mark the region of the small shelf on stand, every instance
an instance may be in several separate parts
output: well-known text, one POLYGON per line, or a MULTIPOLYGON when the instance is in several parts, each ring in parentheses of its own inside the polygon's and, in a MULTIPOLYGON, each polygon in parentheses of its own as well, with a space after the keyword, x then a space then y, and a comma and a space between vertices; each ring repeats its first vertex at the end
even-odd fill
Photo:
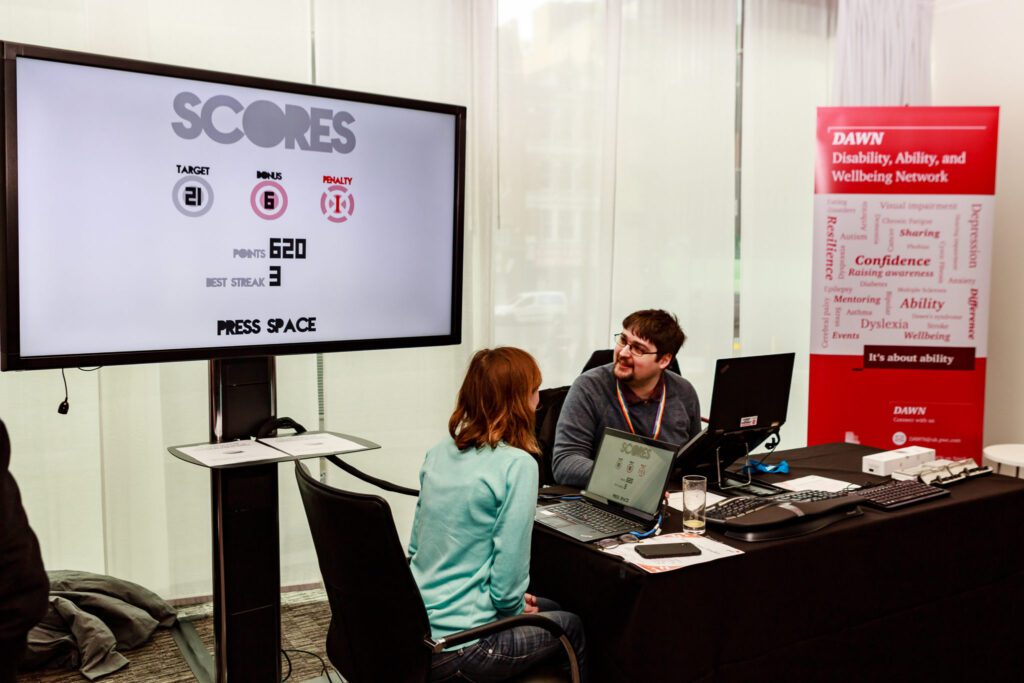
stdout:
POLYGON ((174 638, 194 674, 201 683, 225 683, 229 680, 257 683, 277 683, 280 679, 280 568, 277 463, 378 449, 378 444, 355 436, 333 432, 303 432, 287 439, 269 438, 277 447, 249 439, 168 447, 169 452, 182 461, 210 470, 212 521, 215 654, 211 656, 190 624, 182 624, 174 638), (287 453, 281 442, 291 441, 302 450, 310 450, 317 435, 332 437, 322 441, 337 443, 334 439, 343 439, 346 447, 317 452, 287 453), (246 450, 259 453, 261 457, 244 460, 246 450), (211 455, 204 463, 203 452, 211 455))

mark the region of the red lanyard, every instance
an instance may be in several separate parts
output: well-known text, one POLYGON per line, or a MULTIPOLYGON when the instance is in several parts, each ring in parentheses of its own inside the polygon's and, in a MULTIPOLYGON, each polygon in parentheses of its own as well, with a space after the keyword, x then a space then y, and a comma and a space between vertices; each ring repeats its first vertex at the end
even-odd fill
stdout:
MULTIPOLYGON (((663 415, 666 402, 667 384, 663 382, 661 399, 652 435, 652 438, 657 439, 660 433, 663 415)), ((631 433, 636 434, 636 432, 633 425, 620 388, 619 382, 616 380, 616 388, 617 396, 620 408, 631 433)))

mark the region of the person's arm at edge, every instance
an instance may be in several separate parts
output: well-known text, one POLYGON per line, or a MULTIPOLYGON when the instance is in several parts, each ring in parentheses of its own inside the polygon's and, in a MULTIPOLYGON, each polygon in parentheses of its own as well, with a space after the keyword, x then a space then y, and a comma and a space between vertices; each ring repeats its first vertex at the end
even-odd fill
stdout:
POLYGON ((528 587, 532 530, 538 491, 538 472, 535 460, 527 454, 527 457, 514 457, 508 467, 506 498, 498 514, 494 531, 494 556, 489 583, 492 602, 500 618, 523 613, 525 592, 528 587))
MULTIPOLYGON (((422 496, 417 496, 417 500, 412 529, 408 546, 408 557, 411 558, 416 554, 418 547, 418 530, 420 510, 422 496)), ((419 482, 421 494, 423 489, 424 473, 424 468, 421 468, 419 476, 419 482)))
POLYGON ((556 434, 552 454, 552 473, 556 483, 581 488, 586 485, 593 467, 593 455, 591 451, 597 422, 591 400, 587 395, 588 390, 580 386, 586 381, 579 377, 571 387, 564 401, 556 428, 556 434))

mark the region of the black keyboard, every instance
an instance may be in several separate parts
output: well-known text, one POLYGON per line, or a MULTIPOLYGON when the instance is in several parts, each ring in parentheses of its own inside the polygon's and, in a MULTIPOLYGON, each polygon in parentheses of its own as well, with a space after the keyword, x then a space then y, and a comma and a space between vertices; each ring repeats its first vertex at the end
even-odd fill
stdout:
POLYGON ((751 542, 781 539, 811 533, 839 521, 852 518, 861 514, 858 505, 863 500, 846 492, 802 491, 784 493, 766 497, 743 497, 728 499, 708 508, 706 512, 708 523, 720 527, 725 536, 751 542))
POLYGON ((585 524, 602 533, 622 533, 637 529, 637 525, 629 520, 582 501, 571 501, 544 508, 569 521, 585 524))
POLYGON ((770 497, 772 501, 779 502, 789 501, 810 502, 814 502, 842 498, 848 495, 851 491, 845 490, 837 492, 832 492, 817 490, 805 490, 779 494, 770 497))
POLYGON ((768 498, 760 497, 737 497, 722 501, 706 509, 707 520, 711 522, 723 522, 740 517, 773 504, 768 498))
POLYGON ((892 510, 948 495, 950 491, 913 480, 894 480, 877 486, 858 489, 853 491, 854 494, 863 498, 865 503, 873 507, 885 510, 892 510))
POLYGON ((754 512, 780 503, 791 502, 810 503, 842 498, 846 497, 848 492, 829 492, 817 490, 789 492, 765 497, 753 497, 747 496, 728 499, 708 508, 706 512, 707 519, 713 523, 724 523, 730 520, 741 518, 754 512))

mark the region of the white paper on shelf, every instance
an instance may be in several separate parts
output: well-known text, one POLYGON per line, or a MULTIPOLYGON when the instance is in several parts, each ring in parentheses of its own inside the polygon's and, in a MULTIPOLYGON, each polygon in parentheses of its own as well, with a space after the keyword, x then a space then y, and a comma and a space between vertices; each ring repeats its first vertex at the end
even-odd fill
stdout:
POLYGON ((344 438, 325 432, 316 432, 259 439, 261 443, 293 456, 311 456, 321 454, 325 455, 355 451, 367 450, 366 446, 344 438))
POLYGON ((179 447, 177 450, 210 467, 248 462, 256 462, 281 458, 284 454, 280 451, 255 441, 246 439, 236 441, 213 444, 202 444, 194 446, 179 447))

